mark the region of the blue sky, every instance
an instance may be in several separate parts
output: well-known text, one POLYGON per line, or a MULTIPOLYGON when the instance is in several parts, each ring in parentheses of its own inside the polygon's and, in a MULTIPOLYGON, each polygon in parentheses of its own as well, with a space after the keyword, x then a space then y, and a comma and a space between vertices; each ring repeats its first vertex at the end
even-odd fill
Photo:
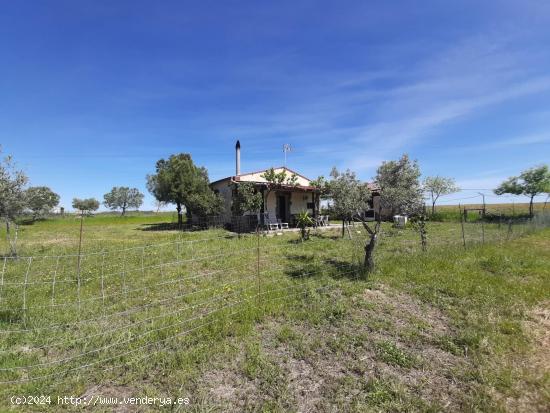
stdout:
MULTIPOLYGON (((501 180, 531 166, 550 162, 550 3, 546 1, 392 1, 276 1, 222 1, 64 1, 4 2, 0 19, 0 140, 4 153, 12 154, 34 185, 48 185, 62 196, 62 205, 69 206, 73 197, 101 197, 114 185, 136 186, 145 192, 145 175, 154 171, 155 160, 179 152, 191 153, 196 163, 207 167, 212 180, 234 174, 234 140, 242 142, 242 171, 250 171, 283 164, 282 144, 294 146, 287 165, 311 177, 328 174, 332 166, 354 169, 362 179, 370 179, 381 161, 398 158, 404 152, 419 160, 423 174, 452 176, 465 191, 448 197, 449 204, 476 195, 478 189, 493 189, 501 180)), ((147 193, 144 209, 152 209, 153 198, 147 193)), ((499 201, 492 194, 487 201, 499 201)))

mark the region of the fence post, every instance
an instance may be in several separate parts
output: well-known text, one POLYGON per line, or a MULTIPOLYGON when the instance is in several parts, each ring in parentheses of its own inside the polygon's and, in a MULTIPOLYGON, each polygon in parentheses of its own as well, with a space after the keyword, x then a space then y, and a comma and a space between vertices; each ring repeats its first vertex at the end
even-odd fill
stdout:
POLYGON ((80 294, 81 282, 81 249, 82 245, 83 225, 83 221, 84 211, 81 211, 80 227, 79 240, 78 254, 77 263, 77 288, 78 310, 80 316, 81 304, 80 294))
POLYGON ((52 292, 51 303, 52 307, 53 307, 55 300, 55 286, 57 275, 59 264, 60 256, 58 256, 56 260, 56 263, 53 277, 52 284, 52 292))
POLYGON ((103 313, 105 316, 105 299, 104 280, 104 276, 105 256, 105 251, 102 251, 102 255, 101 274, 101 285, 102 303, 102 307, 103 313))
POLYGON ((256 268, 257 278, 257 285, 258 293, 257 291, 258 297, 257 302, 258 308, 260 308, 261 298, 260 293, 261 295, 261 284, 260 263, 260 234, 259 225, 256 232, 257 234, 257 249, 256 247, 257 253, 257 264, 256 268))
POLYGON ((26 298, 27 292, 28 278, 32 262, 33 257, 29 257, 27 269, 25 275, 24 285, 23 296, 23 310, 24 324, 25 330, 27 327, 27 305, 26 300, 27 302, 27 296, 26 298))
POLYGON ((6 268, 7 262, 7 257, 4 257, 2 272, 0 286, 0 304, 2 300, 2 295, 4 283, 4 276, 6 268))
MULTIPOLYGON (((466 246, 465 234, 464 225, 464 216, 461 211, 460 217, 461 215, 461 225, 462 235, 464 249, 466 246)), ((459 205, 459 210, 461 210, 460 203, 459 205)))

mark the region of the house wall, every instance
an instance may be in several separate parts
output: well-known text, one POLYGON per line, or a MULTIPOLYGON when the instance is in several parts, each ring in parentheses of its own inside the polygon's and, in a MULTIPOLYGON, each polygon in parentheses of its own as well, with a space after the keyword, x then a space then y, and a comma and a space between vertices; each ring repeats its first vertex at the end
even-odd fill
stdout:
MULTIPOLYGON (((265 206, 265 210, 271 217, 276 218, 277 206, 277 195, 284 193, 290 196, 290 214, 297 214, 302 211, 307 210, 313 216, 313 210, 307 208, 307 204, 313 202, 313 196, 311 192, 289 191, 279 191, 275 190, 270 192, 267 198, 265 206)), ((232 224, 232 212, 231 210, 233 194, 233 184, 228 180, 217 182, 210 185, 213 190, 217 191, 224 201, 224 211, 222 214, 223 223, 232 224)))
POLYGON ((290 214, 297 214, 302 211, 307 210, 312 216, 313 210, 307 208, 307 202, 313 202, 311 192, 295 192, 277 191, 273 191, 268 194, 266 205, 266 212, 268 212, 271 217, 276 218, 277 200, 277 196, 280 194, 287 193, 290 197, 290 214))
POLYGON ((228 179, 227 181, 223 181, 215 183, 211 186, 213 190, 217 191, 224 201, 224 212, 222 213, 223 221, 228 224, 231 223, 231 219, 232 213, 231 214, 232 196, 232 192, 233 190, 232 185, 228 179))
MULTIPOLYGON (((374 195, 372 198, 374 211, 378 214, 380 203, 380 195, 374 195)), ((386 220, 386 219, 390 219, 392 218, 391 214, 391 210, 387 208, 382 208, 381 212, 380 210, 381 215, 381 219, 386 220)))
MULTIPOLYGON (((262 176, 266 171, 259 171, 261 172, 247 174, 243 174, 238 177, 239 181, 248 182, 267 182, 265 178, 262 176)), ((307 179, 298 175, 297 176, 297 184, 301 186, 309 186, 311 182, 307 179)), ((284 168, 274 168, 275 172, 278 173, 286 169, 284 168)), ((292 172, 286 170, 288 179, 292 176, 292 172)))

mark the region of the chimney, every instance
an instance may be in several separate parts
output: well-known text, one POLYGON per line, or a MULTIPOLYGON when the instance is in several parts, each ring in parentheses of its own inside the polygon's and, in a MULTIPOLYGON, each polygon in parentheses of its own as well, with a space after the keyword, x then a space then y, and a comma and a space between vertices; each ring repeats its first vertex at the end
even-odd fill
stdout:
POLYGON ((237 140, 235 148, 236 152, 236 174, 237 176, 240 175, 240 142, 241 141, 237 140))

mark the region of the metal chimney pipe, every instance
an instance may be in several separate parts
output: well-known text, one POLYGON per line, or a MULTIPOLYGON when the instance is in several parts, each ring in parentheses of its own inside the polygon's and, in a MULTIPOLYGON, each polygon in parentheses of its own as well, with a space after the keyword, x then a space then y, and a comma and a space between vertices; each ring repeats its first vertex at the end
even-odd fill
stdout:
POLYGON ((236 174, 237 176, 240 175, 240 142, 241 141, 237 140, 235 148, 236 152, 236 174))

